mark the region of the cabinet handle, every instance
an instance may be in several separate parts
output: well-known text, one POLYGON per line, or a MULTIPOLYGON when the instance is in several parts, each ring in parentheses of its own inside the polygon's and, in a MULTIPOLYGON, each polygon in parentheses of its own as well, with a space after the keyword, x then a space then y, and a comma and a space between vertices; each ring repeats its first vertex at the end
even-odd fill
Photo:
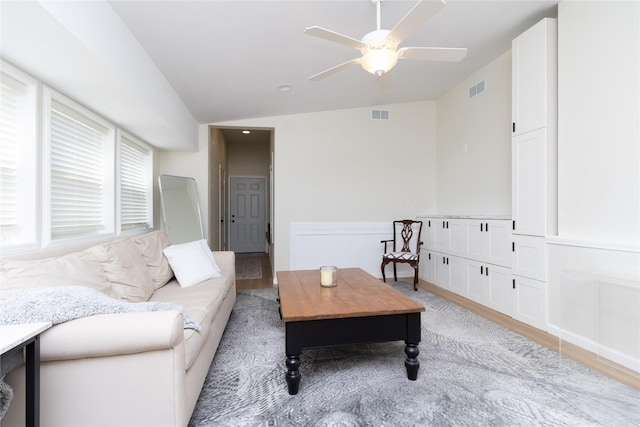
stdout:
POLYGON ((515 252, 515 242, 512 242, 512 252, 515 252))
POLYGON ((429 253, 428 256, 428 260, 431 260, 431 253, 429 253))
POLYGON ((446 264, 449 265, 449 259, 447 256, 447 260, 446 264))
POLYGON ((485 267, 481 266, 481 272, 480 272, 482 276, 484 273, 484 268, 485 267))
POLYGON ((489 274, 489 269, 487 266, 485 269, 485 275, 488 276, 489 274))
POLYGON ((516 287, 516 280, 514 279, 512 279, 512 286, 514 290, 516 287))
POLYGON ((516 229, 516 224, 514 219, 512 222, 512 230, 515 231, 516 229))
POLYGON ((485 223, 485 232, 488 232, 488 223, 485 223))
POLYGON ((431 227, 431 222, 429 219, 428 223, 428 227, 431 227))
POLYGON ((446 264, 444 255, 443 258, 443 264, 446 264))
POLYGON ((449 227, 449 223, 447 220, 446 225, 447 230, 449 227))
POLYGON ((515 133, 515 126, 516 126, 515 122, 512 122, 512 132, 515 133))
POLYGON ((483 229, 483 223, 480 223, 480 230, 482 233, 483 229))
POLYGON ((442 227, 444 230, 445 226, 445 221, 443 221, 442 223, 442 227))

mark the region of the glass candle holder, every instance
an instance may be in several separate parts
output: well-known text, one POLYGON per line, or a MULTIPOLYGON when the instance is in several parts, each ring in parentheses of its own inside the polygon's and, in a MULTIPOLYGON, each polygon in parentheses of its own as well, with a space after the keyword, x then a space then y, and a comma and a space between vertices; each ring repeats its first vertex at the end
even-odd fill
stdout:
POLYGON ((320 282, 321 286, 326 287, 335 287, 337 284, 337 266, 321 266, 320 269, 320 282))

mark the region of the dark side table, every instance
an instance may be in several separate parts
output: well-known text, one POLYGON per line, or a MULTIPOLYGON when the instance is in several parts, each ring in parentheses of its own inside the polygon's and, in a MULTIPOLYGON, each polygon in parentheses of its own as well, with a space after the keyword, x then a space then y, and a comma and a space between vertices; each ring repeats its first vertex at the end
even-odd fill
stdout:
POLYGON ((26 378, 26 427, 35 427, 39 426, 40 393, 39 389, 40 373, 40 347, 39 335, 52 326, 51 322, 45 322, 43 323, 36 323, 13 325, 0 325, 0 353, 2 360, 1 367, 2 375, 21 364, 24 359, 26 366, 25 372, 26 378), (25 356, 23 360, 22 352, 24 348, 25 356))

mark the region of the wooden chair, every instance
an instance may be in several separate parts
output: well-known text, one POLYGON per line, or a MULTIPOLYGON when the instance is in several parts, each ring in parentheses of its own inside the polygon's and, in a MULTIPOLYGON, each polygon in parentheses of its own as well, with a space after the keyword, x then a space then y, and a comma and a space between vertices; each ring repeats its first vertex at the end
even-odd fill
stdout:
POLYGON ((414 290, 417 291, 419 268, 419 264, 420 246, 424 243, 420 240, 422 225, 422 221, 406 220, 393 221, 393 240, 380 240, 384 245, 384 252, 381 266, 383 281, 386 282, 385 267, 388 263, 393 263, 394 280, 397 280, 396 263, 406 263, 414 269, 414 290), (387 245, 393 242, 393 247, 391 252, 387 252, 387 245))

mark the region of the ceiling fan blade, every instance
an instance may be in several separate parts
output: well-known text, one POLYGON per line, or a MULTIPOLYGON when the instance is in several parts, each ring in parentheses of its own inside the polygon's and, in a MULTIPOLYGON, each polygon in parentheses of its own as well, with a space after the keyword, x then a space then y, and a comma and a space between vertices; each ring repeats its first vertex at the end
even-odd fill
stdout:
POLYGON ((352 48, 359 49, 365 45, 361 41, 342 34, 338 33, 332 31, 321 27, 313 26, 314 27, 309 27, 304 30, 304 33, 310 35, 328 40, 337 43, 345 45, 352 48))
POLYGON ((395 26, 388 35, 388 39, 398 44, 405 39, 445 6, 444 0, 433 1, 429 0, 420 0, 395 26))
POLYGON ((341 64, 314 75, 308 78, 308 80, 315 81, 322 79, 338 72, 356 65, 360 64, 362 58, 357 58, 341 64))
POLYGON ((399 59, 425 60, 457 62, 461 60, 467 55, 467 48, 450 48, 428 47, 406 47, 398 50, 398 55, 399 59))

